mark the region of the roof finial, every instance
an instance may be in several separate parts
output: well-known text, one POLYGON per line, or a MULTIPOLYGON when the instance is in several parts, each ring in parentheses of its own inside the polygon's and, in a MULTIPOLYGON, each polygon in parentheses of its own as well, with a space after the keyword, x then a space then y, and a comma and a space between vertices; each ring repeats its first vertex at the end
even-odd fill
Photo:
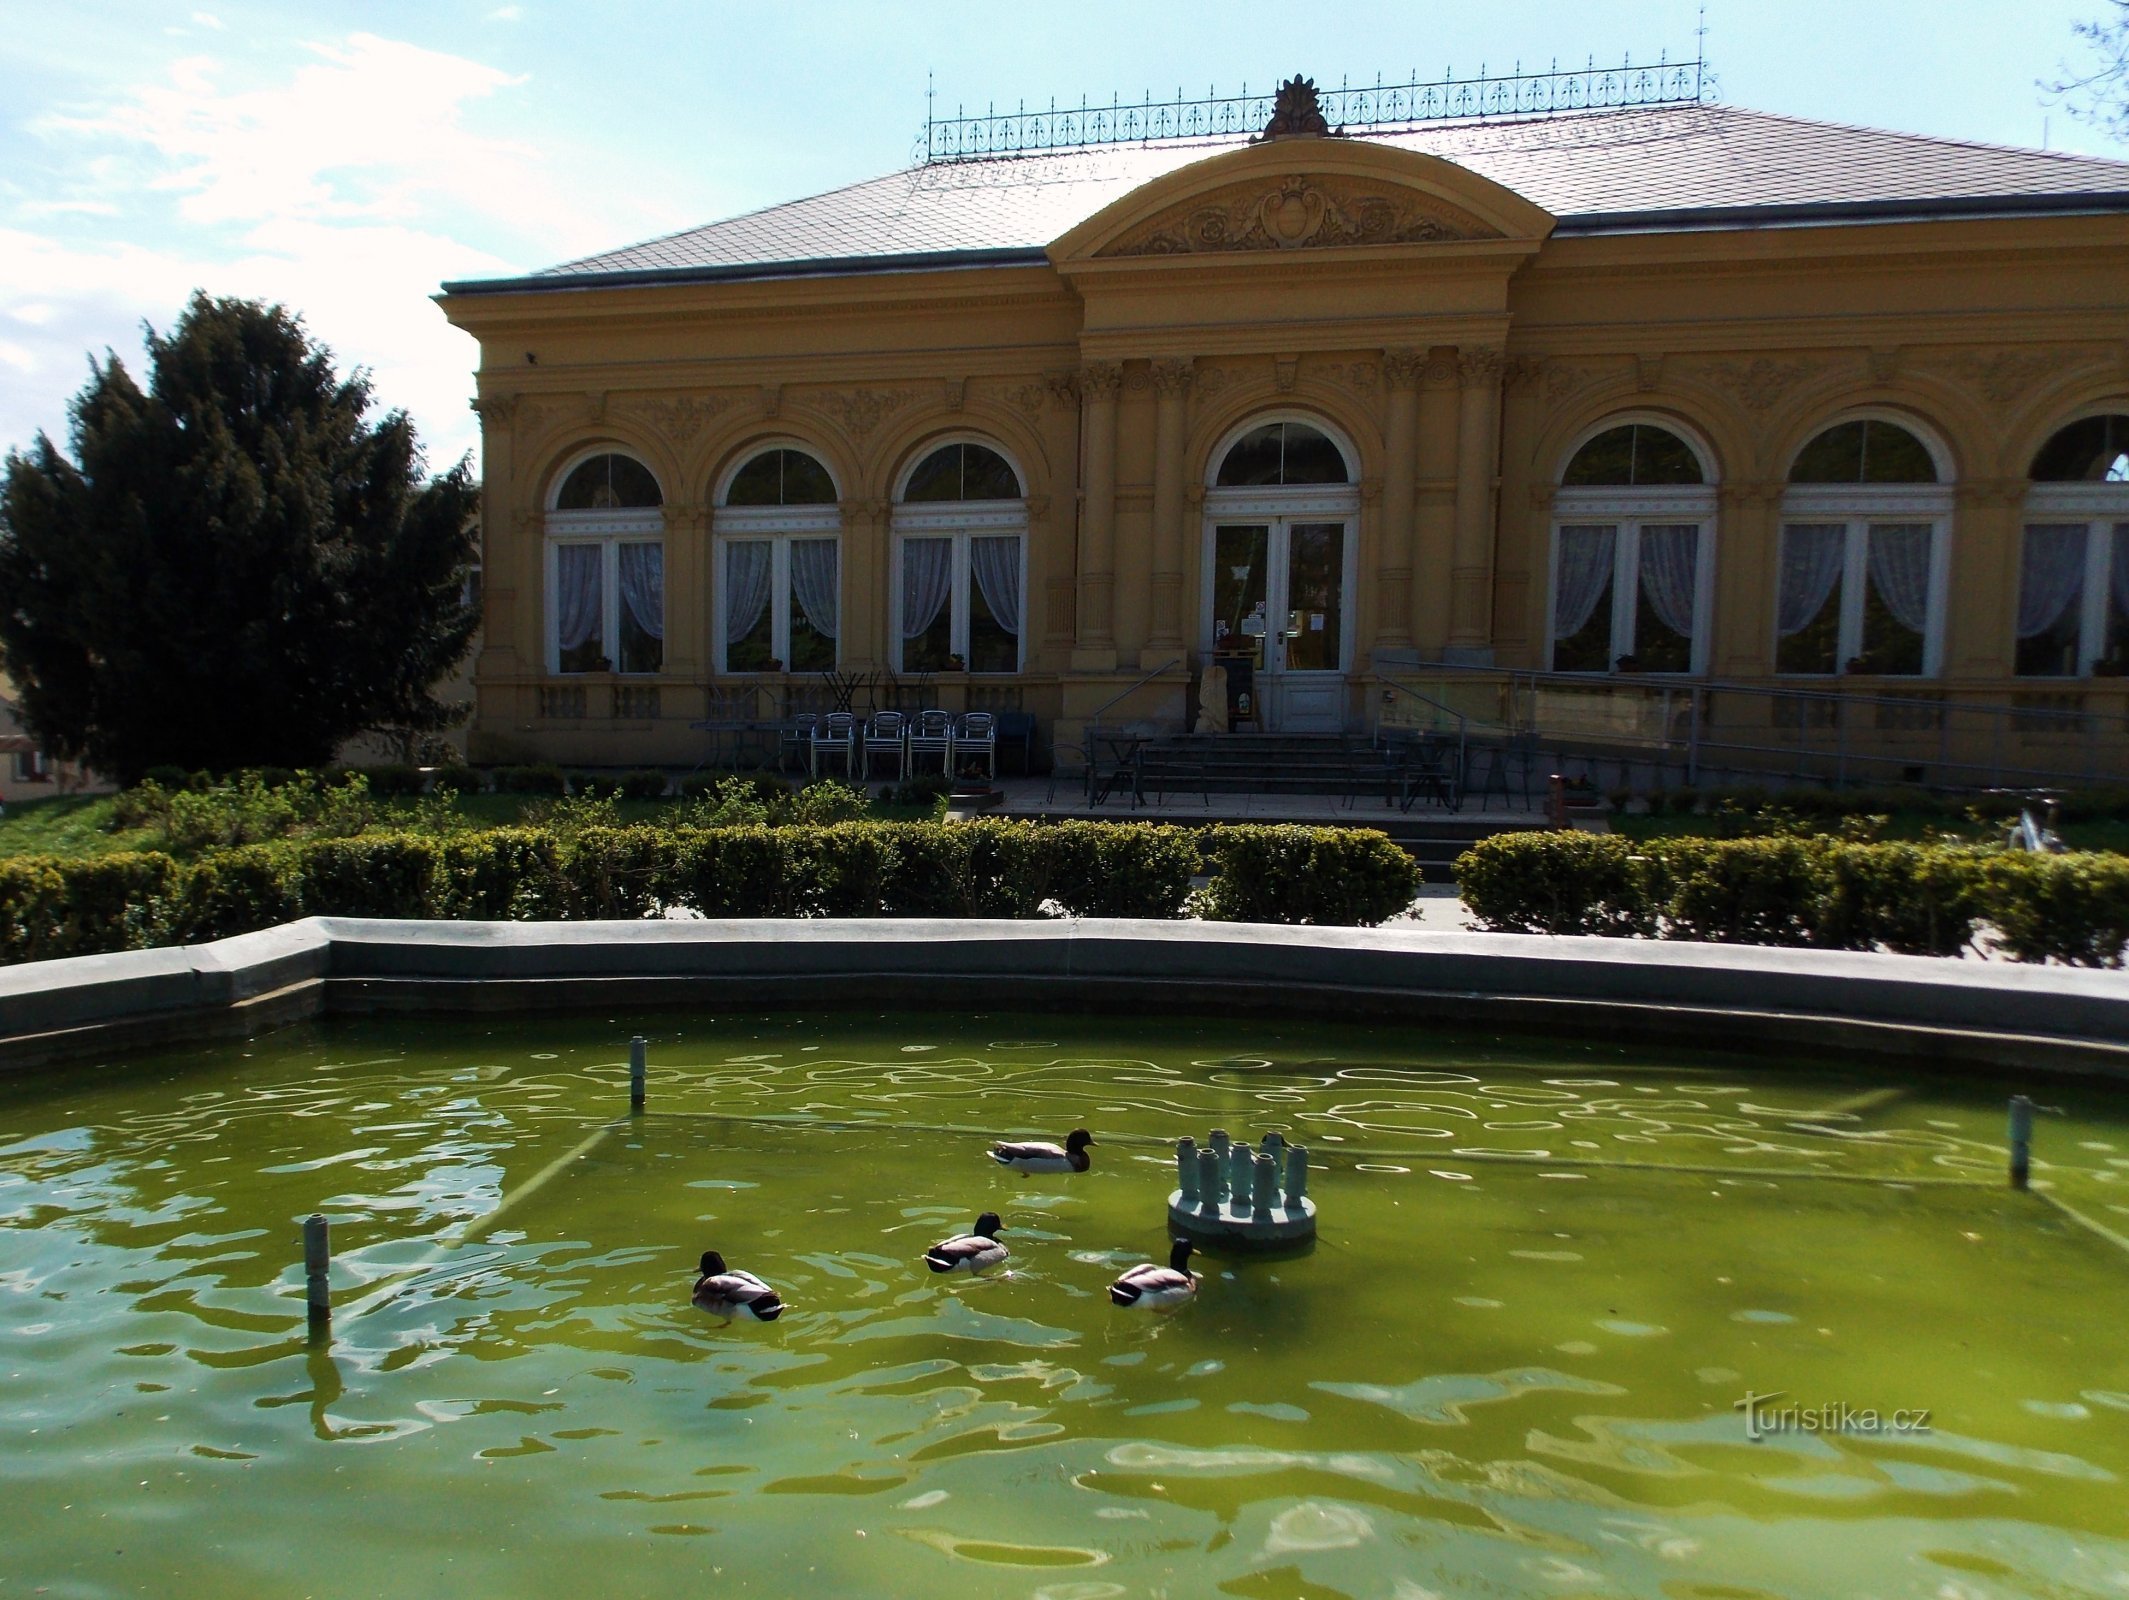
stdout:
POLYGON ((1334 133, 1321 108, 1317 89, 1312 79, 1297 74, 1279 85, 1272 115, 1254 142, 1293 136, 1327 136, 1334 133))

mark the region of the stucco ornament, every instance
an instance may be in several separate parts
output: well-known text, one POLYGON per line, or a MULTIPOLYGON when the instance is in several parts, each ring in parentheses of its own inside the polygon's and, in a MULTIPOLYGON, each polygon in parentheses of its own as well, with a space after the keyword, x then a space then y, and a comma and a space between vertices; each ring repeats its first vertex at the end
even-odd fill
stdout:
POLYGON ((648 399, 637 402, 633 408, 675 444, 684 444, 693 439, 709 421, 733 403, 729 396, 705 395, 663 399, 648 399))
POLYGON ((1979 388, 1988 399, 1999 404, 2007 404, 2016 400, 2044 378, 2072 364, 2064 352, 2042 350, 2038 351, 2002 351, 1989 354, 1968 354, 1957 363, 1956 370, 1979 388))
POLYGON ((810 397, 808 403, 835 418, 853 439, 862 441, 887 417, 912 403, 916 397, 909 391, 858 389, 849 391, 834 391, 810 397))
POLYGON ((1709 377, 1732 392, 1753 413, 1764 413, 1776 404, 1798 383, 1819 370, 1818 364, 1808 361, 1779 361, 1761 355, 1747 363, 1720 361, 1708 363, 1705 369, 1709 377))
POLYGON ((1109 257, 1273 250, 1446 241, 1498 236, 1495 231, 1464 211, 1432 198, 1425 200, 1409 191, 1347 178, 1286 174, 1268 192, 1260 180, 1216 190, 1136 231, 1100 253, 1109 257))

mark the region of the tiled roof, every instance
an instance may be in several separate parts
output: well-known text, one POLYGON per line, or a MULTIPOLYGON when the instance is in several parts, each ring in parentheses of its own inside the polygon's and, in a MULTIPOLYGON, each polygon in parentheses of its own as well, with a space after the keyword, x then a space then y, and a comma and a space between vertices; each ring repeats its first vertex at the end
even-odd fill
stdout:
MULTIPOLYGON (((1962 214, 2093 206, 2129 210, 2129 163, 1810 121, 1726 106, 1703 105, 1622 110, 1530 119, 1451 122, 1379 137, 1379 142, 1444 157, 1516 191, 1560 218, 1563 233, 1653 227, 1728 226, 1799 216, 1962 214)), ((606 275, 748 275, 792 270, 859 271, 890 266, 1037 258, 1045 245, 1117 198, 1167 172, 1239 143, 1226 141, 1156 146, 1120 146, 920 167, 555 267, 508 287, 558 287, 606 275)))

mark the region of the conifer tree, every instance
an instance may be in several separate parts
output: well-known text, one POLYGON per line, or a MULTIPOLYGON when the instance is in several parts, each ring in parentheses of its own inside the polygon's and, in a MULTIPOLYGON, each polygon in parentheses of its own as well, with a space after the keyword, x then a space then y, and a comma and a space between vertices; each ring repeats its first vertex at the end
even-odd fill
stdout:
POLYGON ((336 376, 331 354, 282 308, 197 293, 166 339, 147 329, 147 391, 109 351, 72 404, 71 458, 42 434, 26 452, 9 452, 0 486, 0 661, 16 685, 24 719, 46 748, 127 782, 158 764, 215 770, 324 764, 345 739, 373 729, 440 730, 461 712, 437 700, 434 687, 466 653, 477 623, 463 588, 475 547, 476 488, 468 461, 430 479, 410 419, 394 410, 371 422, 368 375, 336 376))

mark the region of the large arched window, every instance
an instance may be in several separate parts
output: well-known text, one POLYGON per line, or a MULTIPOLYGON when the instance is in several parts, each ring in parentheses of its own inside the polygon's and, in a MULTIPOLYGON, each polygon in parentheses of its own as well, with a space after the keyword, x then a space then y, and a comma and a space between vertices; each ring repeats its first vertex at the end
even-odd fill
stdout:
POLYGON ((2129 414, 2111 413, 2084 418, 2057 431, 2037 453, 2030 467, 2016 628, 2016 670, 2020 675, 2059 676, 2129 673, 2129 414))
POLYGON ((1215 487, 1282 487, 1349 483, 1350 475, 1347 459, 1336 442, 1318 428, 1302 420, 1276 420, 1249 428, 1226 449, 1215 475, 1215 487))
POLYGON ((1715 503, 1702 450, 1670 425, 1654 421, 1612 421, 1585 439, 1568 460, 1555 501, 1551 666, 1556 671, 1704 672, 1706 665, 1712 593, 1715 503))
POLYGON ((1869 415, 1836 423, 1809 439, 1793 461, 1784 499, 1775 623, 1776 671, 1789 674, 1935 675, 1940 669, 1951 500, 1949 458, 1907 423, 1869 415))
POLYGON ((546 518, 547 665, 553 673, 656 673, 662 668, 665 631, 663 495, 654 473, 634 457, 616 452, 599 452, 580 459, 560 476, 546 518))
POLYGON ((840 517, 835 482, 825 466, 803 447, 777 444, 750 454, 725 481, 712 517, 717 592, 712 605, 715 655, 724 672, 829 671, 837 665, 840 616, 840 517))
POLYGON ((932 447, 915 462, 901 482, 894 512, 897 581, 892 595, 899 669, 911 672, 1017 673, 1024 657, 1026 503, 1021 476, 1001 452, 982 441, 959 440, 932 447))

